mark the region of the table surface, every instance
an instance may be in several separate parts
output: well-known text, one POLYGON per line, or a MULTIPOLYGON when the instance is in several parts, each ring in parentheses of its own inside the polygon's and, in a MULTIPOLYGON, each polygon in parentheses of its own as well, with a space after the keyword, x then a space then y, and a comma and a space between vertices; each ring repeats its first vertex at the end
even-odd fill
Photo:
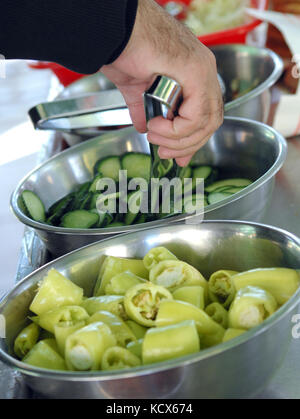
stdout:
MULTIPOLYGON (((275 187, 269 211, 261 221, 262 223, 271 225, 282 228, 300 236, 300 137, 288 140, 288 155, 283 167, 277 175, 275 187)), ((296 399, 300 399, 300 339, 293 339, 286 357, 283 363, 279 368, 276 374, 262 393, 256 398, 285 399, 291 398, 296 399)), ((29 390, 24 383, 21 376, 15 371, 0 363, 0 398, 29 398, 38 397, 29 390)))

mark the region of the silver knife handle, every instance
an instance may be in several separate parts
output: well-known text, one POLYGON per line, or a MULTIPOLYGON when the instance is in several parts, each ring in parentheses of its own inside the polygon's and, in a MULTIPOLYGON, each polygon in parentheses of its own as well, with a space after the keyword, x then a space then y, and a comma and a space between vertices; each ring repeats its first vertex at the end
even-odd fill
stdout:
POLYGON ((157 116, 162 116, 167 119, 172 120, 177 114, 181 103, 183 98, 182 93, 182 89, 180 85, 174 80, 166 76, 158 76, 152 85, 144 94, 144 105, 146 116, 147 121, 157 116))

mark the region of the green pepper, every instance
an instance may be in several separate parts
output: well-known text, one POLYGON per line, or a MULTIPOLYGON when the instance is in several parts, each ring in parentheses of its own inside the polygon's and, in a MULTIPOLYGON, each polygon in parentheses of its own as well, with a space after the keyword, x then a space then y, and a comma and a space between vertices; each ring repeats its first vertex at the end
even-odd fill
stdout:
POLYGON ((223 342, 225 342, 239 336, 244 333, 245 333, 245 330, 241 329, 228 328, 225 332, 223 339, 223 342))
POLYGON ((83 298, 83 290, 54 269, 51 269, 41 283, 35 296, 29 308, 33 312, 38 315, 40 315, 54 308, 67 305, 80 305, 83 298))
POLYGON ((271 293, 274 297, 279 305, 281 305, 288 301, 296 291, 300 285, 299 276, 296 270, 285 268, 264 268, 262 269, 254 269, 237 274, 232 279, 236 289, 239 290, 247 286, 254 286, 262 288, 271 293))
POLYGON ((209 297, 212 302, 217 302, 221 304, 224 308, 228 308, 235 297, 236 291, 235 287, 232 280, 233 275, 237 274, 239 272, 228 270, 218 270, 211 275, 208 282, 208 291, 209 297))
POLYGON ((215 302, 210 304, 205 308, 205 312, 215 321, 219 324, 226 329, 228 326, 228 314, 227 310, 219 303, 215 302))
POLYGON ((104 291, 106 295, 125 295, 126 291, 133 286, 147 281, 137 276, 129 271, 127 271, 116 275, 110 279, 105 287, 104 291))
POLYGON ((94 296, 99 296, 104 294, 106 286, 110 279, 116 275, 123 272, 128 271, 139 277, 146 279, 148 278, 148 271, 145 267, 142 260, 137 259, 133 259, 123 258, 111 256, 106 256, 106 257, 101 267, 94 291, 94 296))
POLYGON ((40 327, 50 332, 50 333, 54 333, 55 325, 59 325, 62 322, 74 322, 83 321, 87 320, 89 316, 87 312, 83 307, 77 306, 63 306, 52 310, 48 311, 33 319, 35 321, 37 321, 40 327))
POLYGON ((100 311, 93 314, 88 321, 88 323, 98 322, 101 321, 109 326, 116 339, 118 345, 125 347, 129 342, 136 341, 136 338, 134 334, 125 322, 121 318, 114 314, 110 312, 106 311, 100 311))
POLYGON ((200 343, 197 331, 196 323, 192 320, 188 320, 176 324, 163 327, 150 328, 147 332, 144 339, 142 347, 142 356, 143 364, 147 364, 164 361, 175 358, 192 354, 198 352, 200 349, 200 343))
POLYGON ((249 329, 260 324, 276 311, 278 305, 274 297, 269 292, 257 287, 247 286, 248 287, 242 288, 238 291, 234 300, 229 309, 229 327, 239 329, 249 329))
POLYGON ((65 358, 68 369, 78 371, 85 371, 98 370, 100 369, 103 355, 106 349, 116 345, 116 339, 108 326, 100 321, 95 323, 92 323, 74 332, 73 334, 69 335, 66 341, 65 352, 65 358))
POLYGON ((88 298, 83 301, 81 305, 87 311, 89 315, 92 315, 99 311, 108 311, 120 317, 124 320, 127 320, 128 318, 124 308, 124 296, 112 295, 105 295, 101 296, 88 298))
POLYGON ((132 320, 128 320, 125 322, 132 331, 137 339, 143 338, 147 330, 147 328, 139 324, 132 320))
POLYGON ((183 287, 178 288, 172 293, 173 295, 173 299, 187 302, 201 309, 204 309, 205 304, 204 297, 204 288, 201 286, 185 286, 183 287))
POLYGON ((169 289, 171 292, 178 288, 182 286, 191 285, 199 285, 203 287, 206 295, 208 286, 207 282, 200 272, 192 266, 184 262, 177 260, 167 260, 160 262, 151 269, 149 275, 149 280, 154 283, 169 289))
POLYGON ((130 319, 134 321, 143 326, 151 327, 155 325, 155 321, 158 309, 162 301, 166 299, 173 299, 172 294, 165 288, 161 286, 148 282, 149 283, 141 284, 137 285, 129 289, 125 295, 124 300, 124 306, 127 314, 130 319))
POLYGON ((142 357, 142 348, 143 340, 142 338, 135 341, 128 343, 126 347, 130 352, 137 356, 141 359, 142 357))
POLYGON ((212 346, 221 342, 225 331, 223 327, 213 320, 202 310, 191 304, 182 301, 174 300, 165 300, 167 301, 162 301, 159 307, 155 323, 156 327, 162 327, 188 320, 194 320, 196 324, 198 332, 200 336, 202 346, 207 347, 212 346))
POLYGON ((39 334, 40 329, 38 325, 34 323, 32 323, 27 326, 19 333, 14 342, 14 351, 17 357, 21 359, 31 350, 38 340, 39 334))
POLYGON ((42 368, 54 370, 67 370, 66 364, 63 358, 59 355, 58 350, 56 343, 54 339, 46 339, 38 342, 33 347, 27 354, 23 359, 23 362, 30 365, 42 368))
POLYGON ((143 260, 143 262, 145 266, 148 270, 150 270, 160 262, 166 260, 178 260, 178 258, 166 248, 161 246, 162 247, 156 247, 151 249, 145 256, 143 260))
POLYGON ((104 352, 101 364, 101 370, 116 370, 129 368, 136 367, 141 365, 141 360, 129 350, 118 346, 114 346, 109 348, 104 352))
POLYGON ((54 334, 58 349, 59 353, 63 356, 65 355, 65 349, 66 341, 69 335, 82 328, 86 325, 85 321, 81 320, 76 322, 72 321, 60 322, 54 326, 54 334))

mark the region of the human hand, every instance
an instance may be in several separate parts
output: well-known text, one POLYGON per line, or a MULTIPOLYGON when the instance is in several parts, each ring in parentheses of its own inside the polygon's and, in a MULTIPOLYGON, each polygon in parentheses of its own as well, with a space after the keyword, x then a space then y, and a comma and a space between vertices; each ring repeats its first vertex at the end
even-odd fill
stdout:
POLYGON ((134 126, 140 132, 148 132, 147 136, 150 143, 159 145, 159 154, 162 159, 175 158, 178 165, 183 166, 187 165, 197 150, 205 144, 222 123, 223 119, 223 103, 221 90, 217 77, 217 72, 215 58, 212 52, 201 43, 187 28, 171 16, 153 0, 139 0, 137 15, 131 37, 126 47, 119 57, 111 64, 103 66, 101 70, 120 90, 128 106, 134 126), (158 75, 165 75, 177 81, 183 89, 183 101, 179 109, 178 115, 172 121, 159 117, 154 118, 146 124, 143 101, 143 94, 151 85, 158 75))

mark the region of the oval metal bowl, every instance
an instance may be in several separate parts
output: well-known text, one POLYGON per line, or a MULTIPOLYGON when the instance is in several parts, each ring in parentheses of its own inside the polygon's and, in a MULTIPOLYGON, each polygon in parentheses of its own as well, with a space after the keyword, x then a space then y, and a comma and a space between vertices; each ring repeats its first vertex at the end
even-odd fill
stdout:
POLYGON ((269 116, 271 104, 271 95, 270 88, 277 82, 281 75, 283 70, 283 61, 278 55, 269 49, 265 48, 259 48, 251 46, 238 44, 230 44, 228 45, 219 45, 211 48, 216 58, 218 71, 224 82, 226 88, 225 103, 225 115, 241 117, 252 119, 262 122, 267 122, 269 116), (233 88, 234 82, 246 84, 251 87, 235 99, 233 96, 233 88))
POLYGON ((28 385, 38 392, 52 398, 129 398, 133 399, 180 398, 237 398, 252 397, 262 389, 277 370, 284 358, 292 337, 292 316, 297 312, 300 295, 300 288, 291 299, 261 325, 232 340, 187 357, 125 371, 105 372, 97 371, 86 373, 52 371, 29 366, 14 358, 11 354, 14 338, 23 327, 29 312, 28 308, 34 296, 37 283, 42 280, 50 268, 54 268, 85 289, 85 296, 90 296, 98 274, 104 255, 141 258, 154 246, 165 246, 183 260, 198 268, 206 278, 213 272, 222 268, 240 271, 261 267, 286 267, 300 269, 300 240, 289 233, 272 227, 247 222, 213 221, 196 226, 177 225, 136 232, 99 242, 73 252, 46 265, 22 280, 0 303, 0 313, 6 320, 6 339, 0 339, 0 358, 23 374, 28 385))
MULTIPOLYGON (((47 208, 55 202, 73 190, 75 186, 92 178, 94 165, 98 159, 110 155, 121 155, 126 152, 132 151, 149 153, 149 144, 145 135, 137 133, 134 128, 127 128, 89 140, 71 148, 50 159, 27 175, 21 182, 11 197, 11 206, 14 213, 23 223, 35 229, 47 248, 54 256, 61 255, 88 244, 117 234, 166 224, 183 220, 198 223, 199 217, 193 219, 193 215, 181 214, 164 219, 130 226, 92 229, 70 229, 52 226, 34 221, 25 215, 19 206, 20 196, 23 190, 28 189, 37 193, 47 208)), ((283 164, 286 154, 286 143, 283 137, 273 129, 263 124, 253 121, 231 118, 225 118, 224 124, 213 136, 205 146, 199 150, 194 160, 200 164, 207 164, 220 168, 226 177, 245 177, 254 180, 252 184, 240 192, 218 203, 205 207, 205 219, 229 219, 259 221, 264 214, 272 194, 274 183, 274 176, 283 164)))

